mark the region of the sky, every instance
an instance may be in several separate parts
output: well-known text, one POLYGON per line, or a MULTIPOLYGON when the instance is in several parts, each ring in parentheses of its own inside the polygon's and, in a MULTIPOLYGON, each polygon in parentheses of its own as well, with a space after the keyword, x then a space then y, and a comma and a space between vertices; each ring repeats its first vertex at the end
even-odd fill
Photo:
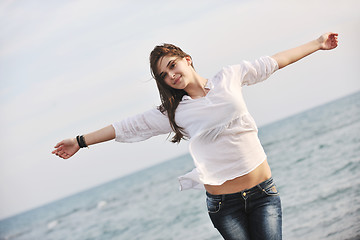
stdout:
POLYGON ((127 117, 159 105, 159 98, 155 83, 151 78, 149 66, 149 55, 154 46, 163 43, 173 43, 192 56, 196 70, 203 77, 210 78, 224 66, 238 63, 243 60, 253 60, 264 55, 271 55, 315 39, 325 32, 331 31, 339 33, 339 47, 332 51, 320 51, 275 73, 265 82, 244 88, 243 93, 250 112, 260 127, 267 124, 350 94, 360 90, 360 45, 360 2, 356 0, 341 1, 333 0, 297 0, 209 1, 132 1, 104 0, 26 1, 0 0, 0 207, 0 219, 8 217, 115 179, 128 174, 186 153, 189 143, 171 144, 166 136, 159 136, 140 143, 125 144, 112 141, 83 149, 67 161, 50 154, 54 146, 63 139, 91 132, 127 117))

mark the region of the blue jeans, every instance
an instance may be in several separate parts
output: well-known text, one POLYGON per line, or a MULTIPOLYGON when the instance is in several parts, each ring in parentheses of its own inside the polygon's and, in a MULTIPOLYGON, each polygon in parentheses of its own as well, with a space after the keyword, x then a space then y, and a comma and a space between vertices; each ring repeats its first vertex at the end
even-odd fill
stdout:
POLYGON ((282 214, 280 197, 272 177, 250 189, 242 191, 237 193, 220 195, 213 195, 207 192, 207 206, 210 218, 214 226, 226 240, 244 240, 249 239, 253 240, 257 239, 266 240, 278 240, 282 239, 282 214))

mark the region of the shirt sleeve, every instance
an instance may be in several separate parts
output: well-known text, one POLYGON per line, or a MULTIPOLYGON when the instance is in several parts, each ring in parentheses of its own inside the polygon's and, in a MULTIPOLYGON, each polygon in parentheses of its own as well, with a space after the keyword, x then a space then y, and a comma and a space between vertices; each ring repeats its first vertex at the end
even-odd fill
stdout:
POLYGON ((256 60, 251 62, 249 61, 243 61, 240 65, 236 66, 239 67, 240 73, 239 71, 241 81, 241 85, 252 85, 265 80, 273 73, 277 70, 278 70, 278 64, 275 59, 272 58, 268 56, 263 56, 256 60))
POLYGON ((160 112, 158 109, 154 108, 143 113, 130 117, 118 122, 113 123, 112 126, 114 127, 116 136, 115 140, 119 142, 126 142, 128 143, 133 142, 137 142, 145 140, 151 137, 156 136, 162 134, 170 133, 172 130, 167 116, 160 112))

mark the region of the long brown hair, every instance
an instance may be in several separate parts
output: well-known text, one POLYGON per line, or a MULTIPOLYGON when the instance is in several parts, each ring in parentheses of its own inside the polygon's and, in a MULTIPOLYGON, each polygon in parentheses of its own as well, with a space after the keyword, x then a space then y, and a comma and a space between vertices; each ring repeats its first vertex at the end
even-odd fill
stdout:
MULTIPOLYGON (((160 77, 158 70, 158 63, 160 59, 166 56, 176 56, 180 58, 191 57, 176 46, 171 44, 162 44, 164 45, 159 45, 154 48, 150 55, 150 63, 151 73, 156 82, 159 91, 161 102, 162 103, 158 108, 162 113, 167 114, 171 128, 175 132, 175 136, 172 138, 171 142, 175 143, 179 143, 182 139, 186 139, 185 133, 183 128, 177 125, 175 121, 175 112, 183 96, 188 94, 184 90, 180 89, 175 89, 169 86, 165 83, 164 79, 160 77)), ((193 66, 191 61, 192 68, 193 66)))

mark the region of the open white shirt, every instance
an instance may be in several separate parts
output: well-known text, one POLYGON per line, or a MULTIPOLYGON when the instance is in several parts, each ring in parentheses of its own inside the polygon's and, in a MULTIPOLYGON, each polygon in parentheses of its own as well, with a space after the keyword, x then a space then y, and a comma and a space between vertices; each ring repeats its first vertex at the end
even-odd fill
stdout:
MULTIPOLYGON (((210 90, 204 98, 193 99, 185 94, 177 109, 175 115, 175 122, 184 129, 187 136, 190 140, 189 150, 196 167, 193 171, 179 178, 181 190, 192 188, 203 188, 203 184, 220 185, 227 181, 246 174, 255 169, 267 158, 258 138, 256 123, 248 111, 242 95, 242 86, 251 85, 266 79, 278 69, 278 64, 272 57, 264 56, 252 62, 244 61, 239 64, 225 67, 209 80, 206 86, 210 90)), ((160 134, 167 134, 172 131, 167 117, 155 108, 113 124, 116 134, 116 141, 123 142, 132 142, 141 141, 160 134)))

